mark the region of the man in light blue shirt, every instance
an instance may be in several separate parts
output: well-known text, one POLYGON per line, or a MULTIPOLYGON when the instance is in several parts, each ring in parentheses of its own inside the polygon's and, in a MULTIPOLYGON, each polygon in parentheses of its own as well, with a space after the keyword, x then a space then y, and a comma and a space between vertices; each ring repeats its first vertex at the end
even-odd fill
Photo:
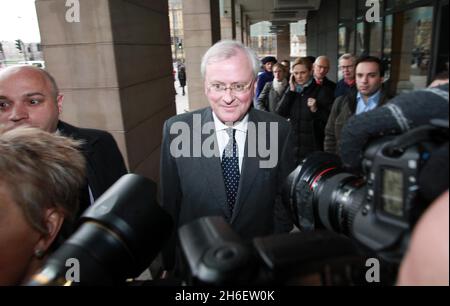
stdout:
POLYGON ((381 94, 381 90, 379 89, 376 93, 366 99, 368 100, 366 101, 359 91, 357 94, 357 98, 356 96, 357 102, 357 106, 356 113, 357 115, 374 109, 378 106, 378 103, 380 99, 381 94))
POLYGON ((384 79, 381 66, 376 60, 372 61, 369 56, 367 61, 359 62, 356 68, 356 86, 358 90, 356 98, 357 102, 356 115, 365 112, 369 111, 373 109, 378 106, 381 94, 381 89, 384 79))
POLYGON ((343 127, 350 117, 372 110, 386 103, 388 99, 386 92, 382 87, 384 76, 384 68, 380 59, 372 56, 367 56, 358 59, 355 64, 355 77, 356 89, 352 89, 346 94, 335 99, 325 130, 324 151, 335 154, 339 154, 338 149, 340 145, 340 135, 343 127))

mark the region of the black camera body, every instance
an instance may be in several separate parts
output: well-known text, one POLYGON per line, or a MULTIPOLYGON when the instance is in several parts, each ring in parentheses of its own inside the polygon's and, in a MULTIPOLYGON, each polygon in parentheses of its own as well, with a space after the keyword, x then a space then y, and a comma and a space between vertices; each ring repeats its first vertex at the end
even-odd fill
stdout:
POLYGON ((285 186, 285 200, 288 204, 296 224, 304 231, 312 230, 324 227, 332 231, 352 237, 362 246, 388 262, 399 263, 407 247, 410 234, 417 220, 429 203, 424 203, 420 193, 419 178, 431 155, 446 142, 448 147, 448 127, 425 125, 398 136, 385 136, 370 143, 363 152, 361 168, 356 171, 349 171, 342 166, 340 158, 330 153, 317 152, 307 157, 289 177, 285 186))
POLYGON ((439 171, 440 182, 432 181, 425 186, 423 180, 425 172, 435 174, 437 155, 439 161, 443 161, 443 170, 448 169, 448 121, 422 126, 401 135, 383 136, 371 142, 361 153, 360 169, 346 169, 337 155, 321 152, 314 153, 305 159, 288 177, 282 191, 283 201, 289 208, 291 217, 301 231, 255 238, 250 241, 243 241, 221 217, 204 217, 182 226, 178 232, 183 253, 190 273, 187 279, 189 284, 224 285, 250 284, 255 285, 304 284, 345 285, 367 285, 373 282, 368 275, 368 262, 378 262, 378 284, 394 285, 399 264, 407 247, 412 230, 416 222, 433 198, 424 196, 423 191, 432 185, 437 195, 448 189, 448 178, 439 171))

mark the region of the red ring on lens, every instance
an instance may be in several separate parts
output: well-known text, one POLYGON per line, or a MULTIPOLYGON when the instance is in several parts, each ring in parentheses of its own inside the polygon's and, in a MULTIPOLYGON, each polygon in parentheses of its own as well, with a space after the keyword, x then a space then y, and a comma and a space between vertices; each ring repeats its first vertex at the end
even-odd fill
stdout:
POLYGON ((332 167, 328 168, 319 173, 314 179, 312 183, 310 185, 310 189, 313 190, 313 187, 318 180, 325 174, 330 171, 336 169, 336 167, 332 167))

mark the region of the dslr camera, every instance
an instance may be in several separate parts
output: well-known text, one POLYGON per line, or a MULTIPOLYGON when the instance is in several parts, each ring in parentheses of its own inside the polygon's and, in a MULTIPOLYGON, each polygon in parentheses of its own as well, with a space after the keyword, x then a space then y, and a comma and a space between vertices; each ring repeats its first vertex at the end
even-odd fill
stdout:
MULTIPOLYGON (((284 200, 289 206, 295 224, 304 232, 322 228, 351 237, 364 249, 373 252, 388 263, 398 264, 406 249, 412 229, 422 213, 430 203, 426 203, 421 195, 421 188, 419 181, 422 171, 436 151, 446 145, 448 154, 448 122, 436 120, 430 125, 421 126, 401 135, 381 137, 369 143, 362 153, 361 169, 350 171, 344 168, 338 156, 322 152, 316 152, 308 157, 290 174, 284 187, 284 200)), ((425 182, 430 185, 435 182, 425 182)))

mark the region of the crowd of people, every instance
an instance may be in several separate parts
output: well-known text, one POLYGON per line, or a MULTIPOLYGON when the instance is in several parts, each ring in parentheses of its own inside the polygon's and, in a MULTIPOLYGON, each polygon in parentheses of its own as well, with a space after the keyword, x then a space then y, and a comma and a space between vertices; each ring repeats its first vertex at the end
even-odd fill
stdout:
MULTIPOLYGON (((342 133, 348 121, 355 117, 393 103, 383 85, 384 69, 381 59, 371 56, 357 57, 346 53, 339 58, 339 67, 343 78, 336 84, 327 77, 331 61, 325 56, 297 58, 292 64, 285 59, 279 63, 275 57, 269 56, 259 60, 253 50, 236 41, 225 40, 217 43, 208 49, 202 60, 201 69, 209 107, 169 118, 163 126, 160 168, 160 203, 171 215, 176 226, 166 247, 162 252, 163 266, 162 277, 179 277, 184 270, 177 228, 203 216, 222 216, 243 239, 292 231, 293 225, 287 208, 283 203, 281 193, 285 178, 306 157, 314 151, 323 151, 338 154, 342 153, 342 133), (194 132, 198 130, 197 119, 203 127, 199 135, 202 143, 188 142, 188 152, 196 152, 195 146, 210 147, 213 154, 174 154, 174 143, 178 143, 181 134, 174 133, 182 123, 194 132), (276 162, 268 167, 260 166, 275 155, 276 162), (270 150, 260 150, 268 144, 270 150)), ((53 77, 43 69, 27 66, 7 67, 0 71, 0 207, 0 285, 11 285, 23 283, 37 270, 49 253, 70 235, 74 220, 127 171, 123 158, 112 136, 104 131, 74 127, 60 120, 63 98, 53 77)), ((415 258, 429 260, 423 256, 408 255, 408 260, 402 267, 401 283, 415 283, 407 277, 421 278, 414 270, 415 258)), ((185 67, 181 65, 177 70, 183 96, 186 83, 185 67)), ((440 275, 436 283, 448 283, 448 268, 446 275, 440 275)), ((442 221, 448 239, 448 206, 447 219, 442 221)), ((420 237, 411 247, 411 254, 424 237, 420 237)), ((426 227, 431 217, 427 215, 420 227, 426 227)), ((441 82, 448 93, 448 72, 445 80, 441 82)), ((448 120, 448 112, 442 116, 448 120)))

